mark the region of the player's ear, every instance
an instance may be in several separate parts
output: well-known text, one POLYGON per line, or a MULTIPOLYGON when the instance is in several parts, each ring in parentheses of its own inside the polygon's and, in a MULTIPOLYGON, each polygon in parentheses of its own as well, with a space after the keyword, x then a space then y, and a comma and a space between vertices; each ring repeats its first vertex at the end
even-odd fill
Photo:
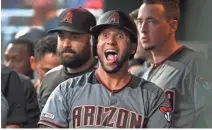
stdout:
POLYGON ((171 20, 170 23, 170 27, 172 32, 176 32, 176 31, 178 27, 178 21, 176 20, 171 20))
POLYGON ((35 58, 36 57, 32 56, 30 58, 30 65, 32 70, 35 71, 36 67, 36 63, 35 58))

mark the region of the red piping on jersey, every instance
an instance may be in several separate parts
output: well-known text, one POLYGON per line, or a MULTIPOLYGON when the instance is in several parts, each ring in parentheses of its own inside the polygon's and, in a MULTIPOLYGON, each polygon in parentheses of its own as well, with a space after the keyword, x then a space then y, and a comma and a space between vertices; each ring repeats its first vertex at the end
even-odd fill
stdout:
POLYGON ((183 46, 182 46, 179 48, 169 56, 167 58, 160 62, 154 64, 154 65, 151 70, 153 70, 157 68, 157 67, 161 65, 166 61, 169 59, 170 59, 185 47, 183 46))
POLYGON ((111 88, 107 86, 100 78, 97 72, 98 71, 95 71, 95 75, 97 80, 107 89, 111 92, 114 93, 118 93, 119 92, 129 85, 129 84, 132 80, 132 74, 131 77, 128 83, 121 88, 116 90, 109 89, 111 88))
POLYGON ((58 128, 62 128, 62 127, 52 122, 45 120, 41 120, 38 122, 43 122, 54 126, 58 128))

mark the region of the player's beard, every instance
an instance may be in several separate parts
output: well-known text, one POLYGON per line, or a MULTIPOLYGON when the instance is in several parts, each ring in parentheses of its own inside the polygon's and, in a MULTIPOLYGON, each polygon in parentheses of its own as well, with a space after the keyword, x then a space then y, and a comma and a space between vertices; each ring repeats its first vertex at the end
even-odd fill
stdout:
MULTIPOLYGON (((59 59, 61 64, 66 67, 71 68, 73 69, 78 68, 85 64, 90 58, 91 54, 91 51, 90 46, 85 46, 87 47, 84 47, 82 51, 78 53, 77 52, 73 50, 68 48, 63 50, 64 51, 59 52, 58 50, 59 59), (63 56, 63 52, 64 53, 67 52, 74 54, 72 55, 74 56, 63 56)), ((86 44, 89 45, 89 43, 86 44)))
MULTIPOLYGON (((124 54, 119 61, 118 61, 116 66, 111 70, 107 69, 107 68, 104 64, 103 60, 100 58, 99 59, 101 65, 105 72, 111 74, 117 73, 122 67, 125 62, 130 58, 131 54, 131 46, 128 46, 128 48, 124 54)), ((98 57, 100 57, 99 54, 98 57)))

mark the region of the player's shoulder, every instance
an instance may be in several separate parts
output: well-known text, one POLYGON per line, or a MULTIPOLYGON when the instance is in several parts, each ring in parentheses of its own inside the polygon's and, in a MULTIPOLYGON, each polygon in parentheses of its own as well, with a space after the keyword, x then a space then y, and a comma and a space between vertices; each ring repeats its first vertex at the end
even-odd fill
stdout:
POLYGON ((25 90, 28 91, 26 90, 31 90, 35 92, 35 89, 30 78, 29 77, 24 75, 20 73, 18 73, 18 75, 20 79, 20 81, 21 81, 23 85, 25 90))
POLYGON ((181 61, 181 62, 169 60, 167 61, 158 68, 161 68, 161 71, 166 71, 165 75, 170 74, 177 74, 175 73, 180 74, 184 72, 187 71, 188 66, 187 65, 187 64, 181 61))
POLYGON ((21 80, 26 81, 31 81, 31 79, 27 76, 20 73, 18 73, 18 77, 19 76, 21 80))
POLYGON ((68 79, 64 81, 59 85, 64 86, 65 86, 69 88, 79 87, 83 86, 91 81, 94 73, 94 71, 89 71, 91 72, 87 72, 81 75, 74 77, 68 79))
POLYGON ((1 67, 1 75, 3 76, 7 76, 11 74, 11 73, 15 73, 11 68, 7 67, 6 66, 2 64, 1 67))
POLYGON ((18 73, 17 73, 13 70, 8 67, 6 67, 6 66, 2 64, 1 69, 1 79, 2 91, 7 90, 5 89, 11 85, 20 85, 21 83, 20 79, 18 75, 18 73), (17 84, 18 83, 20 84, 17 84))
POLYGON ((50 81, 51 82, 55 84, 56 82, 57 84, 57 82, 61 77, 62 79, 62 75, 61 75, 63 70, 63 66, 61 65, 59 66, 58 66, 50 70, 45 74, 42 82, 44 83, 48 83, 48 85, 50 81))
POLYGON ((63 65, 60 65, 58 66, 54 68, 53 68, 46 73, 45 76, 50 75, 52 75, 56 73, 61 71, 63 67, 63 65))
POLYGON ((155 84, 140 77, 134 76, 133 77, 135 81, 140 82, 138 83, 138 87, 140 87, 142 91, 144 91, 154 94, 152 95, 157 95, 163 93, 164 92, 163 89, 162 89, 158 86, 155 84))
POLYGON ((207 61, 205 55, 203 53, 197 52, 193 50, 186 47, 184 47, 184 50, 180 59, 179 62, 185 65, 186 67, 187 69, 188 67, 189 72, 198 70, 198 68, 203 68, 207 65, 207 61))
POLYGON ((88 83, 89 85, 89 80, 91 80, 93 72, 92 70, 92 72, 88 72, 83 74, 79 76, 70 78, 62 82, 54 89, 53 93, 57 95, 57 94, 62 95, 66 97, 72 97, 72 94, 78 91, 81 91, 85 85, 86 86, 88 83))
POLYGON ((196 51, 184 46, 183 46, 180 54, 183 62, 183 60, 190 62, 197 61, 202 59, 206 59, 205 58, 203 54, 199 52, 196 52, 196 51))
POLYGON ((64 78, 62 74, 63 68, 64 67, 60 65, 60 66, 54 68, 50 70, 45 74, 41 83, 40 90, 41 91, 45 90, 44 89, 48 91, 53 91, 56 87, 57 86, 62 82, 64 78))

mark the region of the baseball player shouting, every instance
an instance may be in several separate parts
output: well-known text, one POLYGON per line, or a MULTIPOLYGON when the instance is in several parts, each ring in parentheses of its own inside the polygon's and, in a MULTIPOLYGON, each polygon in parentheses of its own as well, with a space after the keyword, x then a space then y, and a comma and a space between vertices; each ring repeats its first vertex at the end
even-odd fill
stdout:
POLYGON ((171 123, 172 111, 169 101, 162 89, 161 89, 154 84, 132 75, 128 71, 128 59, 132 58, 136 51, 137 31, 135 23, 125 13, 115 10, 104 13, 97 22, 97 26, 94 26, 91 31, 94 36, 94 54, 97 54, 99 61, 99 67, 94 71, 85 74, 81 76, 66 80, 57 87, 50 96, 42 112, 39 123, 40 127, 57 127, 68 128, 66 127, 75 128, 91 127, 106 128, 139 128, 143 127, 150 128, 155 128, 172 127, 171 123))

